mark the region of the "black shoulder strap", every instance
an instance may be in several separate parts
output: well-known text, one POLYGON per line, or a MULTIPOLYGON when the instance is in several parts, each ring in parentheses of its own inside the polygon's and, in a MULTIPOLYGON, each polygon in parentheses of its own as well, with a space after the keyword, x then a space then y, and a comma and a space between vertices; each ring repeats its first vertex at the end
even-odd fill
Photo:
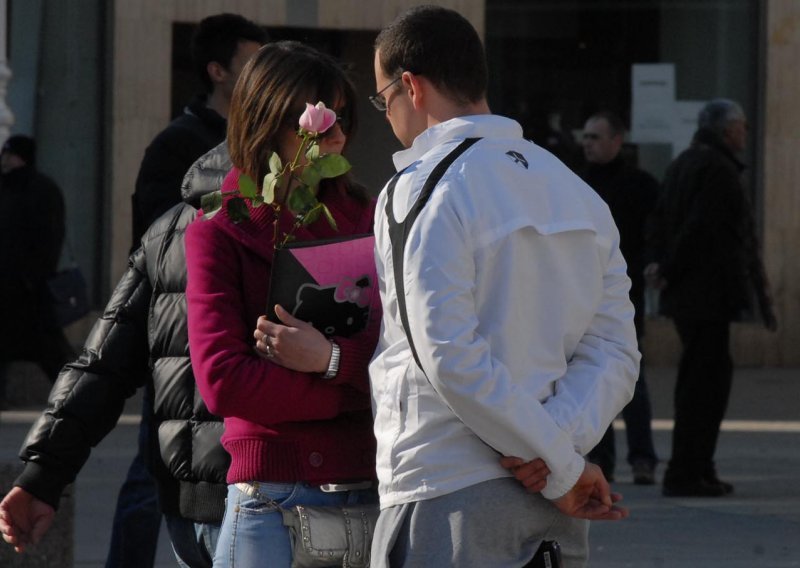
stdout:
POLYGON ((415 348, 409 325, 405 299, 405 294, 403 272, 403 260, 405 247, 408 236, 415 221, 428 201, 434 189, 452 163, 462 154, 481 138, 468 138, 463 141, 437 164, 427 179, 417 199, 409 211, 402 223, 398 223, 394 216, 392 206, 394 189, 402 171, 395 175, 387 187, 387 197, 385 211, 389 226, 389 235, 392 247, 394 277, 401 320, 414 358, 418 366, 424 371, 415 348))

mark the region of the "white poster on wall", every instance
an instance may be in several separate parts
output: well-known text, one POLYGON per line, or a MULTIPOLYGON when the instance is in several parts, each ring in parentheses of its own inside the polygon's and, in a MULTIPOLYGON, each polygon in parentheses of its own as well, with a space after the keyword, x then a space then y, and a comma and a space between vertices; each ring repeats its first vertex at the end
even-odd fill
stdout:
POLYGON ((670 63, 658 64, 633 64, 632 69, 631 141, 635 143, 673 143, 672 127, 674 122, 675 84, 675 65, 670 63))
POLYGON ((675 118, 672 129, 673 140, 672 141, 672 155, 673 159, 690 145, 693 135, 697 129, 698 117, 700 111, 706 103, 705 101, 695 101, 681 100, 675 102, 674 112, 675 118))

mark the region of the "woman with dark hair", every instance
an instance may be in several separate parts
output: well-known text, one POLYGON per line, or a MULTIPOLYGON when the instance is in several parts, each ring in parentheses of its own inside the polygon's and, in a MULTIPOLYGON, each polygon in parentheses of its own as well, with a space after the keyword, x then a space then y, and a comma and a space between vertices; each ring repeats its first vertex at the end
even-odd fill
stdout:
MULTIPOLYGON (((233 220, 224 205, 216 214, 203 216, 187 228, 186 242, 189 339, 193 367, 201 394, 210 411, 225 418, 223 445, 231 456, 226 510, 213 566, 289 566, 292 561, 289 536, 278 507, 289 508, 295 505, 343 505, 374 501, 375 455, 367 367, 378 338, 374 325, 350 337, 327 336, 278 307, 279 325, 259 317, 265 310, 275 249, 275 237, 291 231, 296 217, 286 204, 286 184, 276 189, 276 203, 282 205, 277 216, 274 207, 247 203, 249 218, 233 220)), ((317 138, 321 155, 342 153, 355 120, 355 90, 340 66, 332 58, 297 42, 278 42, 264 46, 246 65, 234 90, 228 124, 228 142, 233 168, 222 185, 223 194, 237 190, 241 175, 261 182, 269 169, 270 156, 276 151, 284 165, 294 159, 299 147, 298 120, 307 103, 323 102, 339 120, 317 138)), ((336 229, 323 217, 292 232, 296 241, 315 240, 372 232, 374 202, 345 175, 321 181, 316 198, 327 207, 335 221, 336 229)))

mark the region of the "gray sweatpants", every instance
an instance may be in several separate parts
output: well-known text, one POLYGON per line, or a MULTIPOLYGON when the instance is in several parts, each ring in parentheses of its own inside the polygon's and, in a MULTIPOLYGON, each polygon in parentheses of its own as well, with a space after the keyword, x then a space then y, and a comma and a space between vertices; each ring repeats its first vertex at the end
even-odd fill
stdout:
POLYGON ((565 568, 584 568, 588 558, 588 522, 563 515, 549 501, 538 494, 529 494, 514 478, 502 478, 481 483, 441 497, 390 507, 381 511, 375 531, 371 554, 371 566, 375 568, 442 568, 447 567, 470 568, 519 568, 530 562, 542 540, 556 540, 560 544, 565 568))

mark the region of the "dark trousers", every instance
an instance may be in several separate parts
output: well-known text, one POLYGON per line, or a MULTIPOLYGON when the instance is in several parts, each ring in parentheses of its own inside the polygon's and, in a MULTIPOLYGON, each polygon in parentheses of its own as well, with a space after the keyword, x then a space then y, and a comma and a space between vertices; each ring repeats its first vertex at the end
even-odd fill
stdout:
MULTIPOLYGON (((652 432, 652 410, 644 370, 644 364, 642 364, 633 397, 623 410, 622 414, 625 424, 628 449, 627 460, 630 465, 642 461, 654 466, 659 462, 654 447, 652 432)), ((607 477, 613 476, 616 460, 616 451, 614 425, 610 425, 599 443, 589 454, 589 460, 593 463, 599 465, 607 477)))
POLYGON ((716 474, 713 460, 722 420, 726 411, 732 384, 733 367, 729 346, 729 321, 699 321, 675 319, 675 325, 683 346, 675 390, 674 402, 675 410, 671 460, 665 475, 665 483, 678 483, 693 482, 716 474))
POLYGON ((154 565, 162 515, 158 501, 158 488, 145 463, 145 456, 152 452, 152 421, 153 409, 149 384, 144 394, 141 420, 138 441, 138 450, 119 493, 114 516, 110 546, 106 562, 106 568, 150 568, 154 565))

